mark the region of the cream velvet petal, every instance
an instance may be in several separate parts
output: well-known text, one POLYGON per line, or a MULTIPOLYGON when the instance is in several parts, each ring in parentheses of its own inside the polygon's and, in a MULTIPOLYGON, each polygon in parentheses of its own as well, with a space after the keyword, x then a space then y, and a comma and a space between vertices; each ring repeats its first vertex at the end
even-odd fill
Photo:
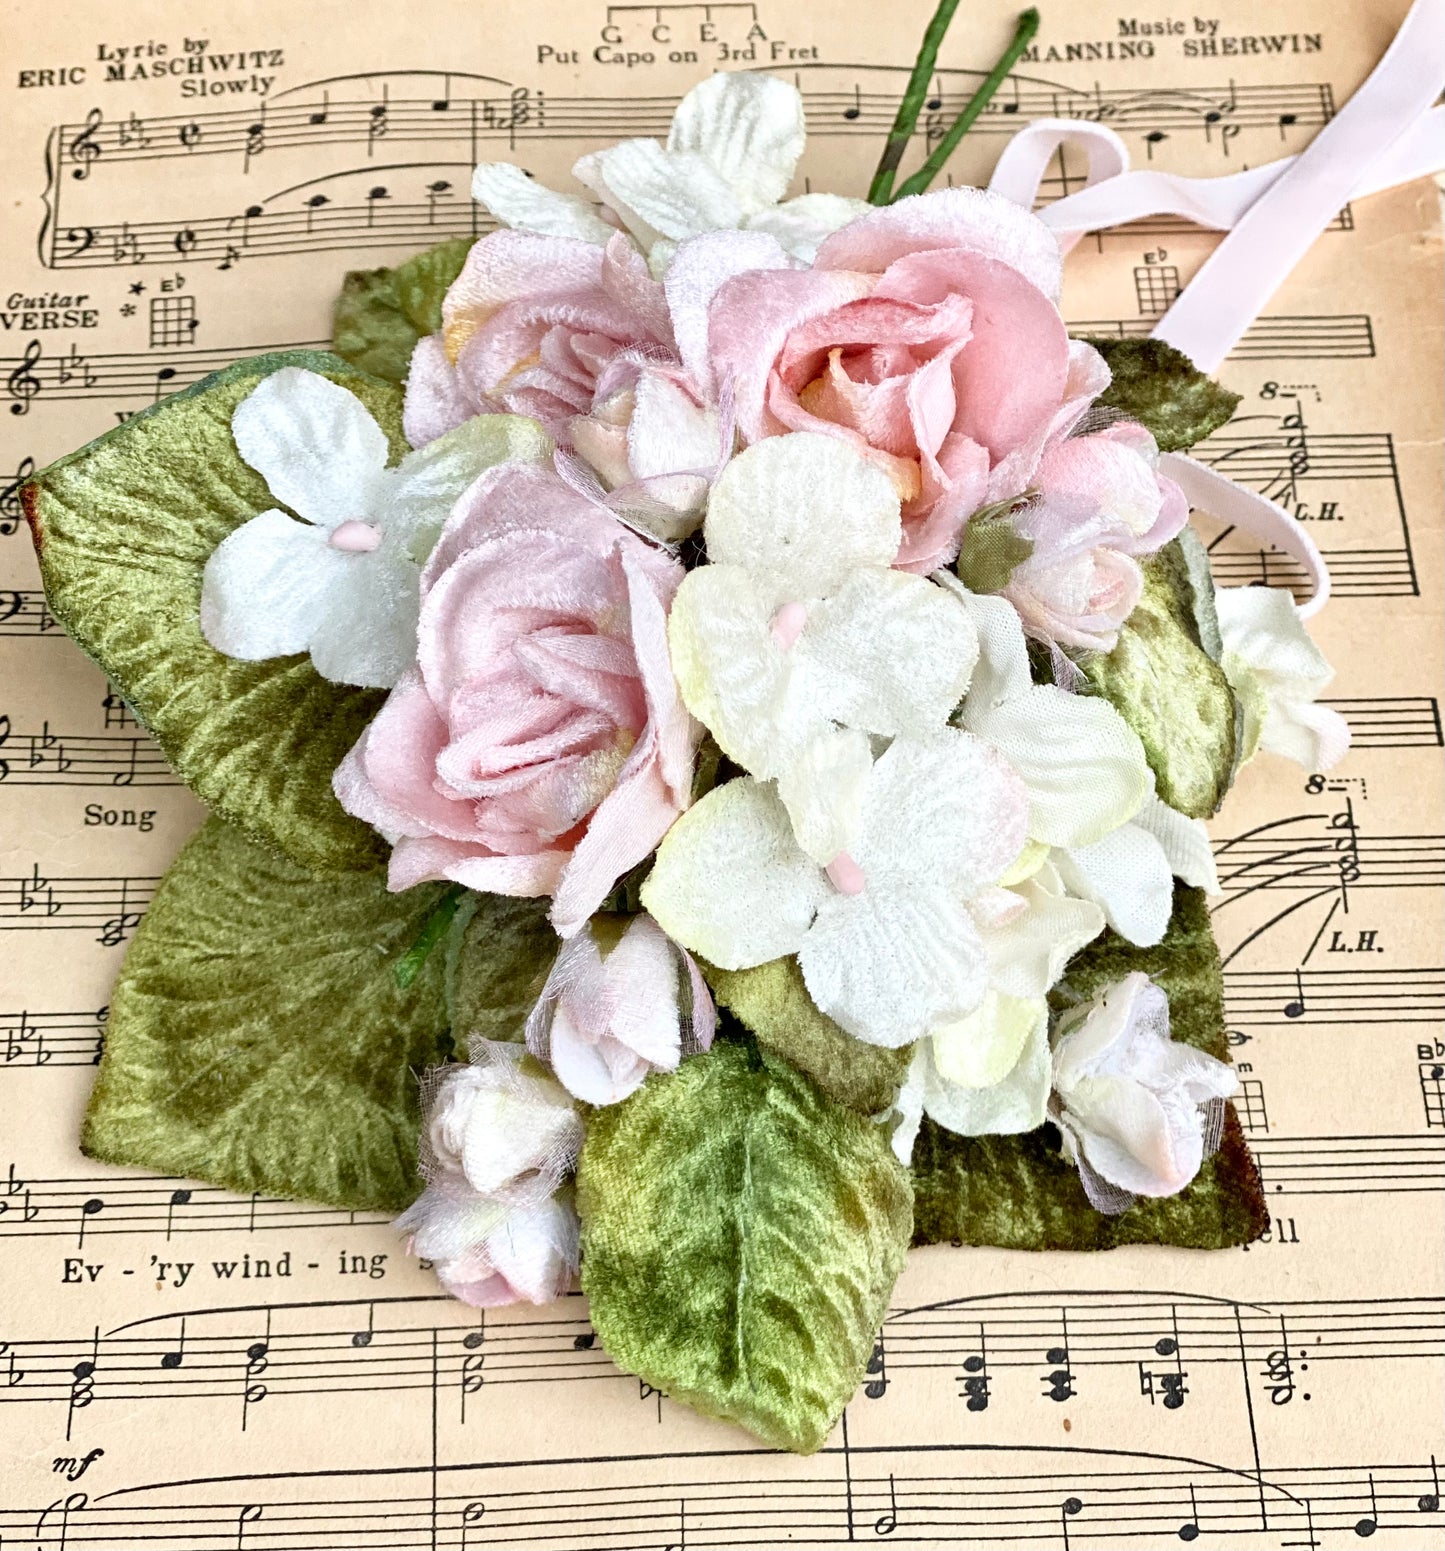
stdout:
POLYGON ((797 843, 817 864, 825 866, 852 845, 861 820, 863 799, 873 762, 870 742, 865 733, 850 728, 830 727, 813 732, 794 757, 778 763, 777 789, 791 819, 797 843))
MULTIPOLYGON (((1048 1015, 1047 1003, 1041 998, 1013 1002, 1008 1016, 1024 1026, 1012 1065, 993 1083, 980 1086, 962 1085, 945 1077, 937 1064, 938 1038, 923 1042, 928 1055, 923 1070, 925 1112, 938 1124, 961 1135, 1015 1134, 1034 1130, 1046 1120, 1051 1068, 1047 1031, 1048 1015)), ((987 1009, 993 996, 991 991, 980 1013, 987 1009)))
POLYGON ((1015 998, 990 987, 979 1006, 965 1018, 936 1028, 931 1035, 932 1052, 937 1073, 947 1083, 975 1089, 989 1087, 1003 1080, 1014 1067, 1031 1035, 1035 1035, 1047 1019, 1047 1005, 1042 998, 1015 998))
POLYGON ((232 432, 242 458, 263 476, 275 498, 307 520, 329 529, 351 519, 370 520, 372 493, 387 464, 388 444, 385 433, 355 395, 320 374, 289 366, 264 378, 255 390, 237 406, 232 418, 232 432))
POLYGON ((1055 851, 1052 857, 1060 875, 1070 892, 1101 907, 1111 928, 1137 946, 1152 946, 1162 940, 1172 908, 1173 876, 1162 846, 1154 836, 1136 825, 1127 823, 1091 846, 1055 851))
POLYGON ((806 263, 812 262, 821 243, 841 228, 874 208, 864 200, 827 193, 808 193, 750 215, 746 222, 746 230, 767 233, 774 237, 788 254, 806 263))
MULTIPOLYGON (((1024 847, 1028 801, 1023 783, 996 752, 966 732, 947 727, 925 738, 897 738, 876 762, 866 792, 861 833, 852 853, 867 879, 890 891, 938 886, 960 902, 994 883, 1024 847)), ((978 940, 971 918, 965 934, 970 942, 978 940)))
POLYGON ((390 688, 416 657, 418 616, 420 611, 419 568, 401 549, 398 541, 389 541, 372 553, 342 555, 348 563, 318 604, 310 646, 313 665, 324 678, 361 687, 390 688))
POLYGON ((476 166, 471 185, 472 197, 508 227, 551 236, 572 238, 604 246, 617 230, 601 218, 591 202, 579 196, 557 192, 541 184, 513 163, 484 163, 476 166))
POLYGON ((572 168, 575 176, 614 209, 645 249, 659 236, 679 240, 709 231, 738 227, 743 215, 742 206, 729 184, 704 155, 689 151, 669 151, 652 139, 631 139, 583 157, 572 168))
POLYGON ((670 938, 722 969, 743 969, 797 952, 819 907, 831 889, 821 871, 797 846, 786 810, 772 789, 748 778, 738 778, 712 790, 675 823, 660 846, 655 865, 642 890, 642 904, 670 938))
POLYGON ((863 892, 852 896, 833 891, 821 903, 797 957, 807 988, 818 1008, 856 1038, 873 1045, 896 1048, 912 1042, 937 1025, 963 1018, 979 1004, 987 988, 987 954, 965 906, 946 888, 928 879, 927 864, 920 856, 911 887, 886 887, 879 881, 865 881, 863 892))
POLYGON ((1141 741, 1112 705, 1102 699, 1074 695, 1053 685, 1034 685, 1019 695, 967 719, 970 730, 998 749, 1022 778, 1030 793, 1029 837, 1059 847, 1090 845, 1129 820, 1151 793, 1153 781, 1141 741))
POLYGON ((662 372, 644 372, 637 382, 633 413, 625 436, 631 475, 640 480, 669 474, 695 471, 710 474, 722 457, 721 434, 717 411, 698 404, 693 397, 662 372))
POLYGON ((669 152, 694 152, 702 156, 727 182, 745 216, 777 203, 787 189, 805 144, 803 101, 797 89, 776 77, 756 72, 719 73, 699 83, 683 97, 674 115, 667 143, 669 152))
POLYGON ((1060 978, 1073 955, 1100 934, 1106 925, 1104 913, 1094 901, 1066 896, 1053 868, 1047 866, 1034 877, 1008 891, 1025 901, 1026 908, 998 925, 979 924, 989 954, 991 983, 1000 991, 1016 997, 1043 997, 1060 978))
POLYGON ((1262 749, 1291 759, 1311 772, 1329 770, 1343 758, 1350 746, 1351 734, 1348 722, 1331 708, 1305 701, 1282 700, 1273 705, 1261 731, 1259 745, 1262 749))
POLYGON ((1160 843, 1172 872, 1188 884, 1215 894, 1220 892, 1217 870, 1208 831, 1202 820, 1192 819, 1171 808, 1156 797, 1151 797, 1132 818, 1132 824, 1148 832, 1160 843))
POLYGON ((377 514, 385 529, 404 539, 419 564, 424 562, 453 507, 477 477, 493 466, 510 461, 538 462, 549 455, 553 445, 540 424, 525 417, 499 414, 475 415, 406 456, 390 477, 387 506, 377 514))
POLYGON ((781 601, 822 598, 836 591, 851 572, 861 566, 888 567, 897 551, 902 531, 898 498, 888 477, 840 439, 821 434, 801 433, 764 439, 732 459, 713 488, 704 530, 709 554, 715 563, 739 565, 759 575, 781 601))
POLYGON ((973 721, 979 714, 997 704, 1027 692, 1032 683, 1026 642, 1019 614, 1007 599, 994 595, 981 595, 970 592, 951 571, 938 571, 932 578, 963 605, 975 628, 978 644, 978 656, 963 709, 962 723, 971 730, 973 721))
POLYGON ((231 657, 251 661, 303 652, 309 648, 318 613, 331 589, 338 584, 351 556, 331 548, 324 529, 301 523, 273 509, 255 516, 228 535, 211 554, 204 568, 200 610, 201 630, 212 646, 231 657))
POLYGON ((673 672, 686 707, 711 731, 726 755, 764 779, 772 775, 781 752, 776 731, 786 714, 789 663, 770 632, 773 601, 757 587, 750 573, 737 566, 714 564, 690 572, 676 592, 668 622, 668 639, 673 672))
POLYGON ((943 725, 963 698, 978 654, 977 636, 968 614, 929 580, 899 571, 867 568, 853 572, 834 595, 811 609, 795 650, 801 678, 822 712, 839 722, 878 735, 922 734, 943 725))
POLYGON ((953 188, 907 197, 873 211, 848 225, 821 245, 816 261, 818 268, 880 272, 899 257, 932 249, 964 249, 1010 265, 1056 302, 1061 289, 1062 257, 1056 236, 1040 219, 1002 196, 974 188, 953 188))

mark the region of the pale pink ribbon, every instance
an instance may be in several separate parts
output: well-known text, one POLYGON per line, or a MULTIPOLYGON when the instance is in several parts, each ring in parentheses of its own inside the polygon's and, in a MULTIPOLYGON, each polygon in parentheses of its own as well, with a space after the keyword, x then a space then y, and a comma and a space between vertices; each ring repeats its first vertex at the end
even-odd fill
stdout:
MULTIPOLYGON (((1083 148, 1087 161, 1086 187, 1038 211, 1067 252, 1086 232, 1160 214, 1177 215, 1228 234, 1152 332, 1184 353, 1202 370, 1215 371, 1317 237, 1348 201, 1445 169, 1445 109, 1432 106, 1445 84, 1445 0, 1416 0, 1385 56, 1347 104, 1299 155, 1219 178, 1192 178, 1152 171, 1132 171, 1126 143, 1108 127, 1084 120, 1042 119, 1021 130, 1004 150, 990 184, 991 190, 1031 209, 1050 159, 1066 143, 1083 148)), ((1290 512, 1194 460, 1172 453, 1160 465, 1182 488, 1192 504, 1279 547, 1300 562, 1312 589, 1299 611, 1306 618, 1322 608, 1330 592, 1329 573, 1310 535, 1290 512)))

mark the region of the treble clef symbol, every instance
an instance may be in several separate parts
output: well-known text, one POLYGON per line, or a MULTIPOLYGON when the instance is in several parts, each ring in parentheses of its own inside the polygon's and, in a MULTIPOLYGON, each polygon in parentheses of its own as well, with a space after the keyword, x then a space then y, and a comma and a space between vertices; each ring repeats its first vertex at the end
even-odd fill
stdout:
POLYGON ((68 145, 68 155, 79 164, 72 171, 73 179, 87 179, 93 162, 102 155, 102 150, 95 137, 103 121, 102 111, 98 107, 89 110, 84 128, 68 145))
POLYGON ((21 415, 28 413, 31 399, 41 392, 42 385, 31 369, 40 359, 42 352, 39 340, 33 338, 28 344, 23 358, 7 379, 7 389, 11 397, 17 401, 10 405, 12 414, 21 415))
POLYGON ((8 536, 17 531, 23 512, 20 496, 20 489, 34 473, 36 467, 33 457, 23 457, 12 477, 0 491, 0 537, 8 536))

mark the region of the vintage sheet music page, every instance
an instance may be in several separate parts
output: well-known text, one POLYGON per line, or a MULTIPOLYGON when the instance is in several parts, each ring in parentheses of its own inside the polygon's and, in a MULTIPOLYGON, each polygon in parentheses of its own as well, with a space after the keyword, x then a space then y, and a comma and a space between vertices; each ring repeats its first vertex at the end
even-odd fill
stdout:
MULTIPOLYGON (((325 341, 341 275, 486 226, 467 198, 472 163, 504 156, 555 182, 585 148, 629 134, 663 134, 678 95, 714 68, 766 67, 797 83, 807 102, 811 185, 862 193, 932 0, 876 5, 777 0, 635 5, 593 0, 136 1, 120 10, 93 0, 4 0, 0 196, 0 1394, 0 1545, 240 1551, 834 1545, 1344 1547, 1375 1535, 1405 1551, 1442 1546, 1445 1134, 1441 678, 1442 272, 1436 188, 1421 182, 1346 208, 1222 369, 1244 403, 1199 455, 1291 506, 1333 565, 1337 597, 1313 627, 1339 673, 1330 700, 1353 721, 1355 750, 1325 779, 1266 756, 1249 769, 1213 829, 1224 892, 1215 902, 1244 1120, 1273 1213, 1264 1241, 1217 1255, 1145 1249, 1076 1257, 940 1248, 912 1255, 863 1387, 827 1447, 811 1459, 774 1454, 620 1376, 594 1341, 581 1297, 544 1310, 477 1313, 442 1298, 384 1221, 95 1165, 75 1144, 117 966, 161 872, 202 815, 103 679, 47 616, 15 491, 27 473, 239 355, 325 341)), ((1207 175, 1258 164, 1305 146, 1384 52, 1406 0, 1211 0, 1196 6, 1046 0, 1038 43, 953 161, 955 181, 983 180, 1010 132, 1034 115, 1095 116, 1123 133, 1138 164, 1207 175)), ((1216 240, 1162 218, 1090 238, 1069 258, 1065 311, 1082 331, 1144 335, 1216 240)), ((936 137, 1012 32, 1014 5, 976 0, 956 20, 924 117, 936 137)), ((1220 581, 1289 580, 1285 559, 1224 534, 1212 550, 1220 581)), ((1071 159, 1043 192, 1078 186, 1071 159)))

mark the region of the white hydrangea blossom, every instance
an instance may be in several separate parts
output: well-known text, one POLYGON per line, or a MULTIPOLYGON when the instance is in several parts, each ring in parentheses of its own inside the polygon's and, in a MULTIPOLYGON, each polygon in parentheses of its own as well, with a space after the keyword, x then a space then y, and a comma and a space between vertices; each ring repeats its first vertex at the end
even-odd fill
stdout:
POLYGON ((842 440, 808 432, 765 439, 734 458, 712 490, 704 531, 711 563, 688 574, 674 600, 668 629, 672 663, 684 700, 729 756, 760 780, 775 780, 802 849, 823 865, 849 849, 872 760, 870 737, 920 736, 943 726, 964 692, 978 651, 970 618, 929 581, 891 568, 901 536, 900 502, 888 478, 842 440))
POLYGON ((795 953, 809 993, 818 1008, 863 1042, 894 1047, 910 1043, 921 1031, 964 1020, 978 1007, 990 985, 989 949, 980 921, 993 913, 989 892, 1023 846, 1027 799, 1020 781, 996 754, 967 732, 947 727, 924 738, 899 737, 870 768, 864 781, 858 830, 845 867, 823 868, 798 845, 784 804, 769 786, 744 777, 714 789, 678 821, 663 842, 642 901, 667 934, 718 967, 739 970, 795 953))
MULTIPOLYGON (((770 234, 793 257, 809 263, 822 239, 871 208, 866 201, 829 194, 809 194, 783 200, 806 142, 803 105, 798 89, 772 76, 749 72, 717 73, 687 92, 676 110, 666 145, 647 138, 630 139, 579 159, 572 173, 663 267, 677 242, 713 230, 752 230, 770 234)), ((507 227, 604 244, 617 229, 586 198, 546 189, 510 163, 487 163, 475 169, 472 194, 507 227)))
POLYGON ((367 687, 391 688, 416 655, 420 571, 456 500, 485 469, 509 456, 538 457, 549 445, 540 427, 514 416, 476 417, 388 468, 388 436, 354 393, 318 373, 290 366, 267 376, 235 409, 231 427, 240 457, 265 478, 273 497, 296 515, 272 508, 243 523, 222 541, 205 565, 200 610, 202 631, 214 648, 247 662, 308 651, 318 673, 333 681, 367 687))

